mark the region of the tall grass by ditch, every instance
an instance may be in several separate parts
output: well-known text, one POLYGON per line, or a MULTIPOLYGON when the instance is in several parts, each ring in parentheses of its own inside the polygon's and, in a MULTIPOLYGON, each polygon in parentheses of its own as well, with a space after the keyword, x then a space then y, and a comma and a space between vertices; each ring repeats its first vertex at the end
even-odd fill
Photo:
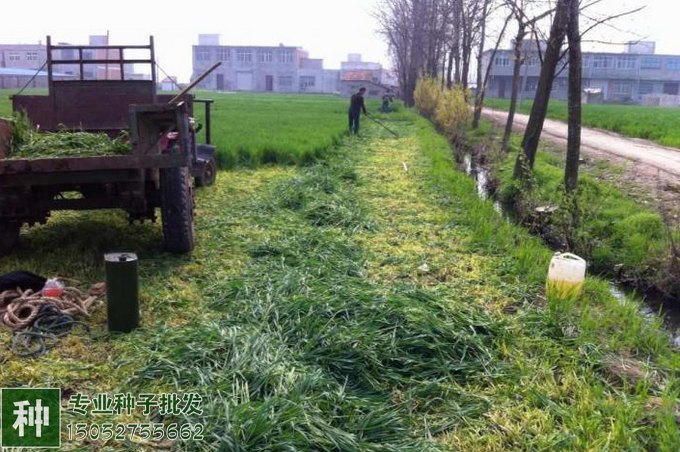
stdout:
POLYGON ((673 297, 680 297, 680 274, 673 264, 671 237, 678 243, 680 235, 676 225, 667 224, 655 208, 651 199, 645 204, 633 198, 611 183, 598 179, 582 170, 579 179, 577 205, 565 204, 563 181, 565 158, 545 149, 538 153, 533 173, 533 185, 532 189, 520 188, 512 176, 516 152, 513 152, 494 169, 500 183, 498 196, 505 204, 512 205, 518 219, 556 247, 569 250, 583 257, 588 261, 590 271, 619 281, 643 291, 652 289, 673 297), (534 208, 551 204, 559 207, 559 211, 549 216, 537 214, 534 208), (577 208, 579 219, 578 229, 573 230, 569 210, 577 208))
MULTIPOLYGON (((466 427, 447 433, 443 440, 457 450, 493 450, 526 449, 549 450, 636 449, 675 450, 680 442, 680 431, 676 423, 679 413, 680 388, 677 371, 680 359, 671 349, 668 338, 660 329, 660 320, 645 319, 639 312, 639 303, 631 300, 620 301, 611 295, 607 281, 589 275, 582 298, 570 301, 547 299, 543 305, 539 293, 525 294, 516 299, 525 301, 509 319, 510 336, 505 336, 501 346, 508 366, 504 378, 495 381, 489 411, 481 418, 470 418, 466 427), (650 407, 664 407, 659 411, 650 407)), ((440 201, 451 210, 451 223, 469 228, 471 250, 498 256, 497 273, 502 279, 515 280, 516 289, 526 284, 536 290, 543 286, 551 253, 536 237, 529 236, 524 228, 511 224, 495 212, 491 202, 477 199, 474 182, 463 173, 453 170, 451 151, 447 139, 431 134, 432 126, 420 118, 417 122, 422 151, 433 164, 428 172, 433 184, 451 196, 440 201)))
MULTIPOLYGON (((633 105, 593 104, 583 105, 582 114, 583 126, 604 129, 630 137, 647 139, 666 146, 675 147, 680 147, 680 109, 675 108, 648 107, 633 105)), ((567 103, 563 101, 551 100, 548 108, 547 117, 567 122, 567 103)), ((487 107, 505 110, 509 109, 509 99, 487 99, 485 103, 487 107)), ((526 114, 530 113, 532 101, 523 101, 517 111, 526 114)))

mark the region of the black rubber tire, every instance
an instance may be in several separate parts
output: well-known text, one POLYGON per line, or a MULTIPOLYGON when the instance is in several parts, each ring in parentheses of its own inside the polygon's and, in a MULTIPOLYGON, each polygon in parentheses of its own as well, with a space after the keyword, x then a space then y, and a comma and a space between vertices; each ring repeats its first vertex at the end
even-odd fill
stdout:
POLYGON ((217 171, 217 167, 216 163, 214 159, 210 159, 205 162, 202 166, 201 174, 195 177, 195 182, 196 186, 200 187, 204 187, 211 186, 215 183, 217 171))
POLYGON ((165 250, 175 253, 188 253, 194 249, 194 229, 193 196, 188 167, 160 169, 160 193, 162 224, 164 239, 165 250))
POLYGON ((19 237, 21 224, 17 222, 5 221, 0 221, 0 254, 4 255, 11 251, 15 248, 19 241, 19 237))

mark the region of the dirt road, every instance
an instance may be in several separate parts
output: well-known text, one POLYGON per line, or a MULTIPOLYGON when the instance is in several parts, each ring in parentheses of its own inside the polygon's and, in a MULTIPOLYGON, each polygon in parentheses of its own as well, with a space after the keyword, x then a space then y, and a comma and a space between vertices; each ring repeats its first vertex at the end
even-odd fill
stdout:
MULTIPOLYGON (((664 210, 676 210, 680 199, 680 149, 668 148, 646 140, 625 137, 611 132, 595 129, 583 128, 581 152, 583 157, 588 157, 607 160, 626 168, 626 179, 637 183, 646 188, 661 204, 665 204, 664 210)), ((567 124, 546 118, 542 135, 542 139, 550 141, 558 145, 563 151, 566 147, 567 135, 567 124)), ((508 113, 502 111, 485 109, 483 114, 503 127, 508 113)), ((515 114, 515 129, 523 131, 528 121, 528 115, 515 114)))
MULTIPOLYGON (((646 140, 629 138, 603 130, 582 128, 582 145, 584 152, 594 151, 611 154, 653 167, 680 177, 680 149, 668 148, 646 140)), ((567 135, 567 125, 563 122, 547 119, 546 118, 542 135, 545 139, 566 145, 567 135)), ((495 110, 485 110, 485 115, 505 124, 507 113, 495 110)), ((515 114, 515 124, 523 129, 528 121, 528 115, 515 114)))

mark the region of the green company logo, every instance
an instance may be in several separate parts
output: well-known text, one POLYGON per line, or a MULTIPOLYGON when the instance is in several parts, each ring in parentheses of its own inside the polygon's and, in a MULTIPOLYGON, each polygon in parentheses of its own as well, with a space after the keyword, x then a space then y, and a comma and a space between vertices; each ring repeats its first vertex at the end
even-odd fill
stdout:
POLYGON ((2 448, 15 447, 60 447, 60 388, 41 388, 37 389, 21 388, 2 388, 1 393, 1 444, 2 448))

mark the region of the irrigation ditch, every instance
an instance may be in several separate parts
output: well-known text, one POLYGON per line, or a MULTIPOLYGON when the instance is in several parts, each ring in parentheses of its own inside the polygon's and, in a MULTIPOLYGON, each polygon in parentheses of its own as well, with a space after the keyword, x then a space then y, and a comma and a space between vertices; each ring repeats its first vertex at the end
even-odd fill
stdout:
MULTIPOLYGON (((675 347, 680 348, 680 299, 671 297, 652 288, 638 287, 632 284, 619 281, 606 274, 598 274, 596 275, 609 281, 610 291, 613 296, 623 302, 630 296, 640 304, 640 313, 645 317, 651 319, 659 316, 662 320, 662 327, 669 335, 671 341, 675 347)), ((508 221, 520 224, 521 222, 516 212, 511 205, 501 202, 497 195, 500 182, 493 173, 490 164, 486 159, 485 154, 467 143, 455 142, 453 147, 454 158, 459 170, 463 171, 475 181, 477 189, 477 194, 481 199, 490 200, 493 204, 496 211, 508 221)), ((538 231, 531 231, 543 239, 544 243, 557 253, 566 251, 561 245, 538 231)))

